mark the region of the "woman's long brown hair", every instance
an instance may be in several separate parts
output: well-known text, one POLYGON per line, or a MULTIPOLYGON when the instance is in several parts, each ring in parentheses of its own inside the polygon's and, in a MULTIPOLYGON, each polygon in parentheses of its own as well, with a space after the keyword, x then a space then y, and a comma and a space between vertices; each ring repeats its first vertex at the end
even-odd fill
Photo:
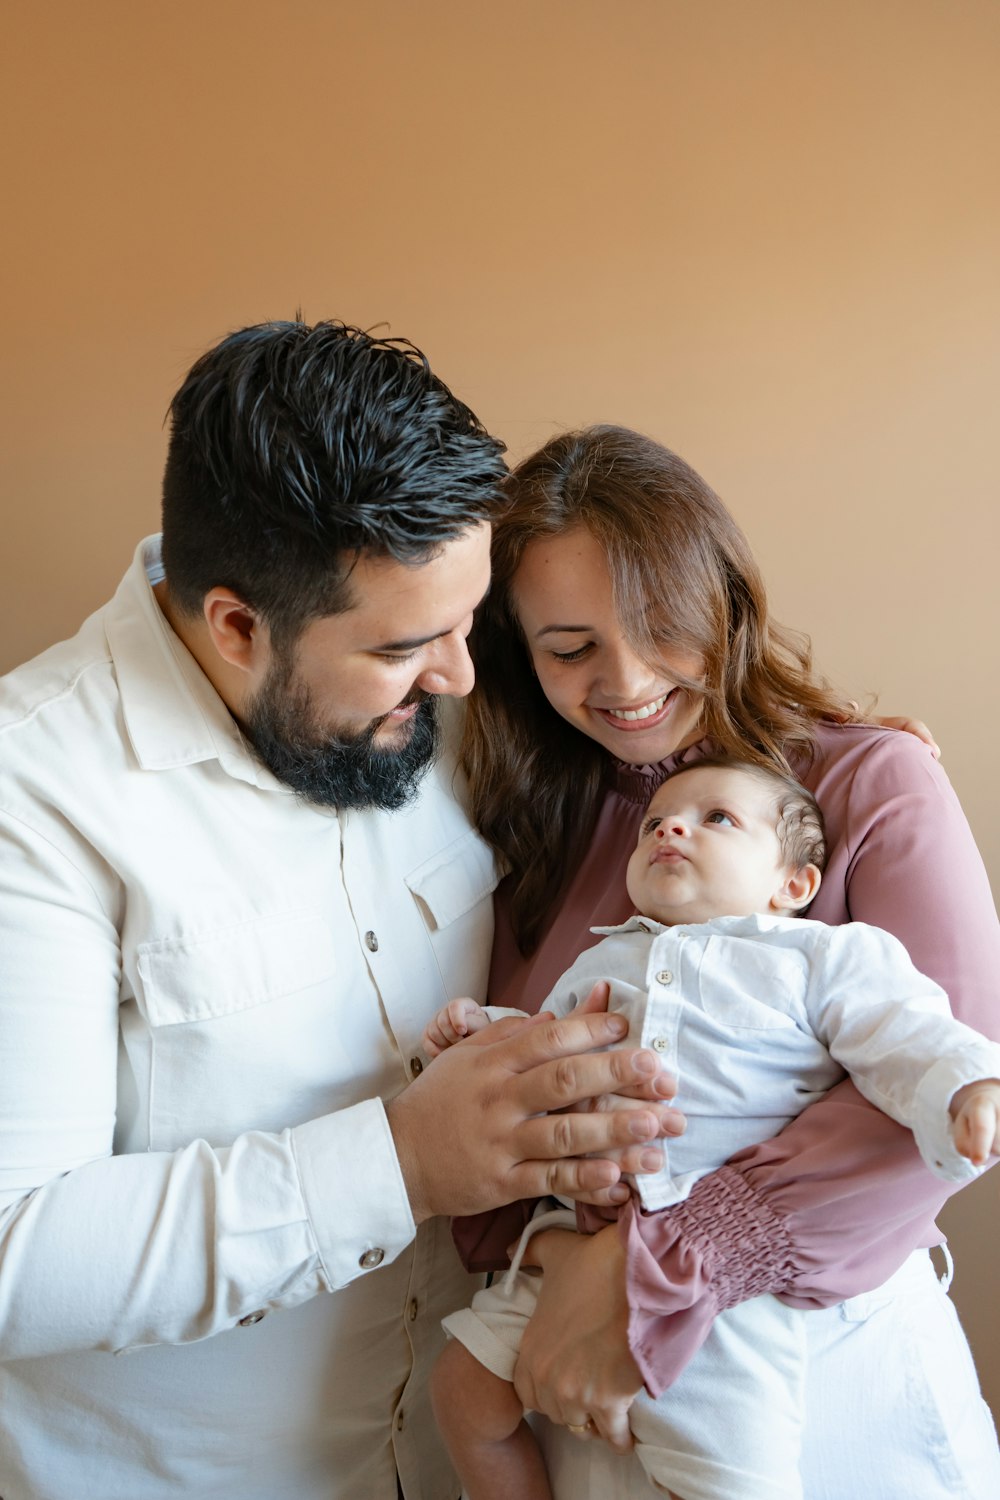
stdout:
POLYGON ((653 440, 627 429, 603 425, 558 436, 514 470, 506 484, 511 505, 495 528, 492 589, 478 616, 471 642, 478 676, 467 714, 463 756, 478 826, 510 868, 513 931, 523 953, 532 952, 591 835, 609 768, 608 752, 561 718, 540 690, 516 615, 511 586, 527 545, 584 526, 600 542, 607 556, 616 611, 634 649, 653 664, 665 653, 697 653, 706 663, 704 682, 683 684, 703 698, 702 726, 723 754, 789 771, 789 755, 811 750, 818 720, 856 720, 858 711, 813 675, 809 642, 768 620, 764 583, 743 534, 716 495, 688 464, 653 440))

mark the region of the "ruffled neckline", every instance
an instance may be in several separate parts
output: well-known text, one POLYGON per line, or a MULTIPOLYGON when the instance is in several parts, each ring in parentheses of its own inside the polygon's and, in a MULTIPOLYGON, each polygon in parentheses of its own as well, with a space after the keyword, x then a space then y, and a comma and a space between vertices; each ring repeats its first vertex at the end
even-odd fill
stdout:
POLYGON ((709 739, 702 739, 658 762, 641 765, 618 761, 613 762, 612 784, 615 791, 626 800, 633 803, 644 805, 648 802, 659 785, 679 766, 714 753, 715 747, 709 739))

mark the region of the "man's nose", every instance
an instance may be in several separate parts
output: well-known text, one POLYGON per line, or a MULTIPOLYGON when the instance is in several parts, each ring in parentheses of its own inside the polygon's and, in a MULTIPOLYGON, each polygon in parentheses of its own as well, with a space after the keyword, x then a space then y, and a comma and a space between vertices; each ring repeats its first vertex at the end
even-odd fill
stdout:
POLYGON ((466 696, 470 692, 474 682, 474 669, 465 635, 460 631, 455 631, 435 642, 432 656, 416 679, 418 686, 429 694, 460 697, 466 696))

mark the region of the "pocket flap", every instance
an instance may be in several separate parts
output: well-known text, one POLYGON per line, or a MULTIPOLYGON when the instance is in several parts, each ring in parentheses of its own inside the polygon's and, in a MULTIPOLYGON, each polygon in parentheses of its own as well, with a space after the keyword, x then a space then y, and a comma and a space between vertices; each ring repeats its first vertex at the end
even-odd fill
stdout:
POLYGON ((151 1025, 168 1025, 200 1021, 245 1010, 327 979, 335 970, 335 948, 328 920, 315 914, 287 914, 279 917, 261 918, 188 939, 172 939, 142 944, 137 949, 138 972, 143 982, 146 1014, 151 1025))
POLYGON ((468 912, 495 889, 499 878, 497 861, 489 845, 473 830, 468 830, 463 835, 405 877, 408 888, 426 907, 436 928, 441 929, 468 912))

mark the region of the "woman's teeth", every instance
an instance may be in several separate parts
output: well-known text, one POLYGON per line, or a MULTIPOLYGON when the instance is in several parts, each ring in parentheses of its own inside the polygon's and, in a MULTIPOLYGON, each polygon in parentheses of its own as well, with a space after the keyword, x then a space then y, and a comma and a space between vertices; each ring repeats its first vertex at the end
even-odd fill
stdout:
POLYGON ((652 716, 660 711, 665 703, 668 693, 636 710, 622 710, 610 709, 604 710, 613 717, 629 721, 641 720, 652 716))

